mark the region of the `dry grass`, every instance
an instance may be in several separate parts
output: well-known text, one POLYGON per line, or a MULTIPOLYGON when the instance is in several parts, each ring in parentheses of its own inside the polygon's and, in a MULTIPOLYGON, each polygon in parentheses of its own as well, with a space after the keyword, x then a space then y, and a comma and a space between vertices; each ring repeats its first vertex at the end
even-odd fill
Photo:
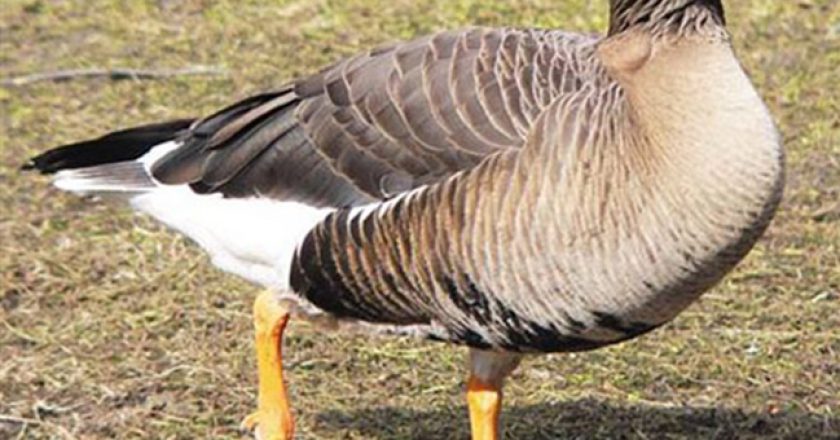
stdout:
MULTIPOLYGON (((604 1, 561 0, 361 0, 215 1, 203 0, 138 2, 4 0, 0 13, 0 78, 55 69, 100 67, 179 68, 191 65, 226 66, 230 77, 192 77, 150 81, 87 80, 0 89, 0 438, 241 438, 236 425, 254 406, 255 372, 249 311, 255 288, 210 269, 207 259, 191 244, 120 207, 91 203, 51 190, 43 178, 21 174, 16 168, 26 157, 49 146, 140 123, 204 113, 247 94, 275 86, 331 60, 377 43, 464 24, 521 24, 596 30, 605 26, 604 1)), ((777 220, 753 254, 728 280, 670 325, 642 339, 593 353, 539 357, 526 362, 511 379, 505 416, 510 438, 838 438, 840 434, 840 93, 840 6, 834 0, 730 0, 730 23, 741 55, 782 129, 790 160, 788 195, 777 220)), ((313 328, 294 325, 287 340, 288 370, 301 438, 466 438, 466 412, 462 401, 464 349, 435 344, 318 334, 313 328)))

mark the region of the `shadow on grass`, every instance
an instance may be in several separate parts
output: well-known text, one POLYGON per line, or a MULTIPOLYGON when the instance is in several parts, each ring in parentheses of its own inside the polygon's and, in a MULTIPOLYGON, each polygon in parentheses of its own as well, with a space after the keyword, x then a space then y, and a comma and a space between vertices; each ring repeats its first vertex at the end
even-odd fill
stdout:
MULTIPOLYGON (((773 415, 747 412, 741 410, 709 407, 662 407, 646 405, 624 405, 593 399, 585 399, 572 402, 506 407, 503 413, 505 438, 529 440, 548 439, 696 439, 840 439, 840 418, 801 412, 790 412, 773 415)), ((349 412, 327 411, 317 417, 318 429, 327 432, 341 432, 379 439, 469 439, 467 412, 464 408, 442 408, 427 410, 388 407, 359 409, 349 412)))

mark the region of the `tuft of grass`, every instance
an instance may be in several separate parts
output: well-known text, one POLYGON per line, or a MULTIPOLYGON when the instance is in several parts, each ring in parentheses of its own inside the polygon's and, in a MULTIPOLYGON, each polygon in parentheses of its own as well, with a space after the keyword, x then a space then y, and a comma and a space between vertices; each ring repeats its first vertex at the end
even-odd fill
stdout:
MULTIPOLYGON (((49 188, 46 179, 17 171, 25 158, 48 147, 140 123, 204 114, 245 95, 276 87, 336 59, 380 43, 468 24, 559 27, 588 32, 605 27, 605 1, 493 0, 292 0, 268 1, 196 0, 151 2, 6 0, 0 11, 0 78, 47 70, 98 67, 179 68, 191 65, 220 65, 230 70, 231 77, 192 77, 143 82, 88 80, 0 89, 0 438, 243 438, 237 424, 255 405, 255 367, 249 310, 256 288, 211 269, 207 258, 190 243, 121 207, 81 200, 49 188)), ((840 434, 840 98, 836 73, 840 68, 840 7, 833 0, 727 2, 730 25, 739 54, 779 123, 790 158, 787 197, 774 225, 749 258, 729 278, 671 324, 641 339, 592 353, 536 357, 525 362, 509 381, 504 417, 509 438, 837 438, 840 434)), ((468 427, 463 401, 465 350, 440 344, 325 334, 300 323, 289 328, 287 369, 301 438, 342 439, 466 438, 468 427)))

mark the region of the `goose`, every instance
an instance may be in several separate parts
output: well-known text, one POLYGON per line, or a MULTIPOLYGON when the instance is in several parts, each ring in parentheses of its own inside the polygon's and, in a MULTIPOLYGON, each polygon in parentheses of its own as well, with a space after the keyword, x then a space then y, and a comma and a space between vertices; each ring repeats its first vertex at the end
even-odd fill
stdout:
POLYGON ((214 265, 266 288, 253 303, 259 385, 257 410, 243 422, 262 439, 292 439, 295 427, 282 370, 282 337, 290 317, 312 320, 325 328, 359 330, 375 334, 410 336, 468 346, 467 402, 473 440, 498 439, 504 381, 526 355, 591 350, 635 338, 667 323, 720 280, 749 252, 775 215, 784 187, 784 153, 774 120, 733 52, 721 0, 610 0, 607 34, 598 36, 543 29, 471 28, 442 32, 356 54, 268 93, 249 97, 205 117, 145 125, 47 151, 24 166, 52 175, 55 187, 76 193, 114 196, 189 237, 209 253, 214 265))

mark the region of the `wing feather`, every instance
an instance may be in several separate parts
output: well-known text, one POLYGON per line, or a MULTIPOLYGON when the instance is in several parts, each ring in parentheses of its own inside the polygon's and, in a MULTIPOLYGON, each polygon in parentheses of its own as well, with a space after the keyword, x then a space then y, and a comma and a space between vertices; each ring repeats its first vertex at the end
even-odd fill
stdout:
POLYGON ((431 184, 477 164, 494 153, 522 147, 536 117, 555 96, 581 86, 578 77, 588 75, 574 63, 575 49, 588 41, 585 37, 551 31, 503 29, 469 29, 442 33, 376 49, 333 64, 318 73, 292 83, 276 91, 247 98, 193 124, 181 140, 183 145, 157 162, 152 169, 155 178, 166 183, 188 183, 199 192, 220 192, 229 197, 261 196, 302 202, 318 206, 345 207, 386 199, 424 184, 431 184))

